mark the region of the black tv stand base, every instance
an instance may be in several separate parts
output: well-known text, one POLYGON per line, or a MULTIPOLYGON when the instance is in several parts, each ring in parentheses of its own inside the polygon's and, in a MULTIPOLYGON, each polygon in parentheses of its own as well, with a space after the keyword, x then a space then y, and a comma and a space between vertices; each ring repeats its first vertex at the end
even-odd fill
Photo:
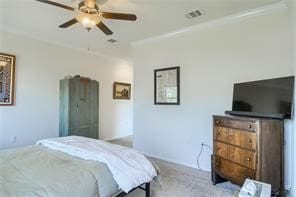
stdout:
POLYGON ((252 117, 261 118, 278 119, 282 120, 286 117, 285 116, 284 114, 277 114, 261 113, 252 112, 236 111, 227 111, 229 110, 225 111, 225 114, 236 116, 243 116, 252 117))

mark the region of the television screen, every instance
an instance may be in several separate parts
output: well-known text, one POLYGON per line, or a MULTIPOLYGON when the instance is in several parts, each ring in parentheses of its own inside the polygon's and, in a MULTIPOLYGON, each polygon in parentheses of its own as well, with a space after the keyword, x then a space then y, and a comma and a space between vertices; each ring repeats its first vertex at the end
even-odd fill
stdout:
POLYGON ((292 77, 287 77, 272 79, 265 80, 234 84, 232 111, 239 115, 240 111, 242 114, 240 115, 246 115, 266 117, 270 117, 291 118, 293 102, 294 82, 294 76, 290 76, 292 77))

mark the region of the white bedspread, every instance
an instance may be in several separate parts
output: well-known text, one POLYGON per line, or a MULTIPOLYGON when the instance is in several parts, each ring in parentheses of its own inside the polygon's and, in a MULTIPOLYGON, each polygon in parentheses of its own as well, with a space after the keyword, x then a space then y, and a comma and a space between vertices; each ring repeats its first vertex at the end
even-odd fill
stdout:
POLYGON ((156 170, 147 158, 142 154, 135 150, 125 147, 109 143, 104 141, 82 137, 74 136, 70 136, 68 137, 54 138, 42 140, 37 142, 38 145, 43 145, 51 149, 56 150, 87 160, 92 160, 104 163, 108 166, 112 174, 114 179, 123 191, 128 192, 132 189, 144 183, 150 182, 153 178, 157 176, 156 170))

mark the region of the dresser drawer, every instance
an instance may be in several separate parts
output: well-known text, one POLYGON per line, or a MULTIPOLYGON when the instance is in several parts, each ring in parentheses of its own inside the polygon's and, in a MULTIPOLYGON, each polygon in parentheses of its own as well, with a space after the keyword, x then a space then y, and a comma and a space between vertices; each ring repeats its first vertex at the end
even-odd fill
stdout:
POLYGON ((218 141, 223 142, 234 145, 239 146, 243 148, 252 150, 256 150, 256 133, 252 132, 251 132, 235 129, 225 127, 217 126, 215 127, 214 128, 214 139, 218 141))
POLYGON ((228 142, 229 135, 228 137, 228 135, 229 129, 224 127, 215 127, 214 130, 214 139, 222 142, 228 142))
POLYGON ((214 142, 214 154, 224 158, 228 159, 228 145, 220 142, 215 141, 217 142, 214 142))
POLYGON ((214 119, 214 125, 217 126, 233 128, 243 130, 249 131, 253 131, 253 132, 258 130, 258 125, 256 121, 248 120, 240 120, 228 118, 216 117, 214 119))
POLYGON ((255 174, 254 170, 249 169, 241 166, 229 161, 222 158, 218 156, 214 156, 214 165, 215 171, 222 175, 224 177, 229 179, 233 182, 237 184, 242 185, 245 179, 248 178, 254 179, 255 174))
POLYGON ((251 169, 255 170, 256 160, 256 155, 254 151, 251 151, 239 148, 234 146, 219 142, 216 141, 214 144, 214 154, 218 156, 229 160, 234 162, 251 169))
POLYGON ((252 132, 240 131, 238 133, 239 137, 239 141, 235 143, 239 143, 236 145, 240 145, 239 146, 247 149, 256 150, 256 133, 252 132))
POLYGON ((256 162, 256 156, 255 152, 247 150, 232 146, 229 145, 227 148, 227 158, 232 161, 248 168, 255 170, 256 162))

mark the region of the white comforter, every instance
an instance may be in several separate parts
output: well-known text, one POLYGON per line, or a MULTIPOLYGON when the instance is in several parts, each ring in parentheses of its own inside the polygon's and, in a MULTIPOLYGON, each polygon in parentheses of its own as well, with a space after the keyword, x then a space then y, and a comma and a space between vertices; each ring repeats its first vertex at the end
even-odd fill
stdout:
POLYGON ((156 170, 150 162, 144 155, 140 153, 135 150, 125 147, 109 143, 104 141, 82 137, 74 136, 70 136, 68 137, 54 138, 42 140, 37 142, 38 145, 43 145, 51 149, 61 151, 80 158, 87 160, 92 160, 104 163, 108 166, 112 174, 114 179, 123 191, 128 192, 132 189, 144 183, 150 182, 153 178, 157 176, 156 170))

